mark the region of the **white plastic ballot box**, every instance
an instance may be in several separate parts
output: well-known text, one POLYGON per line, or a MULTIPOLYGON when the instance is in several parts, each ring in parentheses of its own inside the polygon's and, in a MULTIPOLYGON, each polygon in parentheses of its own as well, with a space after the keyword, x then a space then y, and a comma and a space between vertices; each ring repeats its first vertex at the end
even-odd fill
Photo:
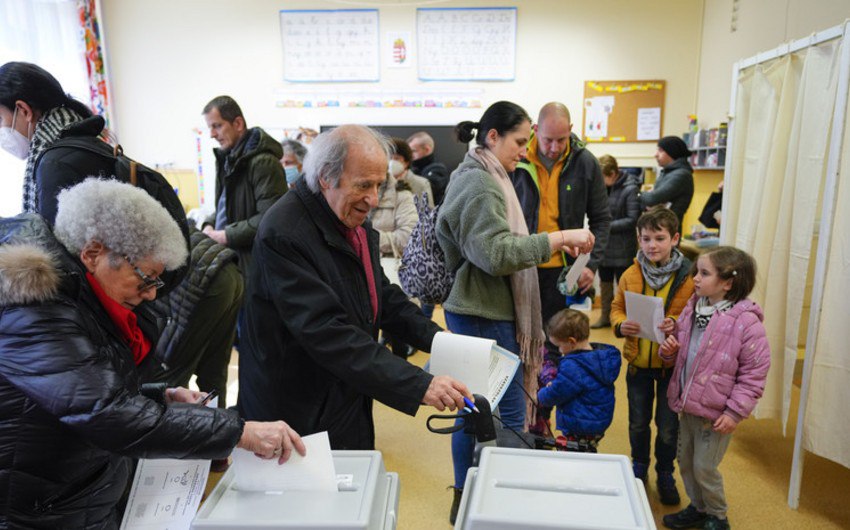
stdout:
POLYGON ((238 491, 233 488, 235 475, 233 466, 226 472, 199 510, 192 524, 191 529, 214 529, 221 530, 309 528, 313 530, 395 530, 399 498, 399 482, 397 473, 386 472, 380 451, 332 451, 337 478, 345 477, 335 492, 299 491, 271 492, 256 492, 238 491))
POLYGON ((568 529, 631 530, 656 528, 642 483, 634 477, 629 459, 622 455, 594 454, 491 447, 484 447, 478 467, 469 469, 455 527, 456 530, 537 530, 568 529))

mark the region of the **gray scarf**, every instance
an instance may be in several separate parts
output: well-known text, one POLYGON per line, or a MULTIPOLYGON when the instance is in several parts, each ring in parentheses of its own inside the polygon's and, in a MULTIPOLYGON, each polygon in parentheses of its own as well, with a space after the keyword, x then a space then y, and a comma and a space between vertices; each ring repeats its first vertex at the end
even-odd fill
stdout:
POLYGON ((38 213, 39 206, 38 201, 38 190, 34 172, 35 168, 35 163, 43 151, 53 143, 60 138, 61 132, 70 125, 83 120, 83 117, 71 109, 63 107, 57 107, 48 111, 36 124, 27 158, 23 186, 23 213, 38 213))
POLYGON ((682 253, 675 247, 672 251, 670 261, 664 265, 657 266, 647 258, 641 250, 638 251, 637 256, 638 261, 642 270, 643 276, 648 285, 656 290, 663 288, 673 274, 681 268, 684 257, 682 253))

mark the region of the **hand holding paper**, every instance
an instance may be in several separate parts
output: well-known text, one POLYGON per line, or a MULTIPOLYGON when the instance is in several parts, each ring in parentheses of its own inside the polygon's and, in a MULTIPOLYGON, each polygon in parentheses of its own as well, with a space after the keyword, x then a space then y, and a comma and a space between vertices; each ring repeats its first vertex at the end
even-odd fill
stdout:
POLYGON ((258 458, 251 452, 237 448, 232 453, 235 478, 235 489, 246 491, 285 491, 289 490, 314 491, 337 491, 336 477, 328 435, 326 431, 300 438, 306 450, 307 456, 294 452, 286 464, 279 466, 277 461, 258 458))
MULTIPOLYGON (((636 334, 636 336, 660 343, 664 342, 665 337, 663 332, 659 328, 664 318, 663 300, 659 297, 649 296, 629 291, 625 291, 625 298, 626 311, 628 320, 633 321, 639 325, 640 329, 636 334)), ((626 333, 621 325, 621 332, 626 333)))

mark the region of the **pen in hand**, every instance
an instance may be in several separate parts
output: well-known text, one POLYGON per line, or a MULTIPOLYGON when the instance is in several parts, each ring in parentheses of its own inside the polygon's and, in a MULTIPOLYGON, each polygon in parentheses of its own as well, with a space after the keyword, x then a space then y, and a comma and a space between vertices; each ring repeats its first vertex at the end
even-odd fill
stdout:
POLYGON ((470 409, 476 413, 479 413, 480 411, 474 403, 473 401, 468 398, 468 397, 464 396, 463 398, 464 402, 470 409))
POLYGON ((196 403, 203 406, 207 404, 211 400, 215 397, 217 396, 217 389, 212 389, 211 391, 207 393, 205 397, 202 398, 196 403))

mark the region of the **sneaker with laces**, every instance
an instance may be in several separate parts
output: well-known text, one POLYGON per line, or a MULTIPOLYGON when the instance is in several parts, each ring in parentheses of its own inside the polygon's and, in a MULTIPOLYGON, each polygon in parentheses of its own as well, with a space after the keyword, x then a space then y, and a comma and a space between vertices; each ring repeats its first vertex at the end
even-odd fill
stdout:
POLYGON ((681 501, 674 477, 671 472, 658 472, 657 483, 656 483, 661 503, 665 505, 678 505, 681 501))
POLYGON ((692 504, 686 508, 678 512, 664 516, 662 520, 665 527, 674 529, 703 528, 703 524, 709 516, 706 514, 697 510, 692 504))
POLYGON ((727 518, 725 519, 721 519, 717 517, 712 515, 708 515, 702 527, 705 530, 728 530, 731 528, 727 518))

